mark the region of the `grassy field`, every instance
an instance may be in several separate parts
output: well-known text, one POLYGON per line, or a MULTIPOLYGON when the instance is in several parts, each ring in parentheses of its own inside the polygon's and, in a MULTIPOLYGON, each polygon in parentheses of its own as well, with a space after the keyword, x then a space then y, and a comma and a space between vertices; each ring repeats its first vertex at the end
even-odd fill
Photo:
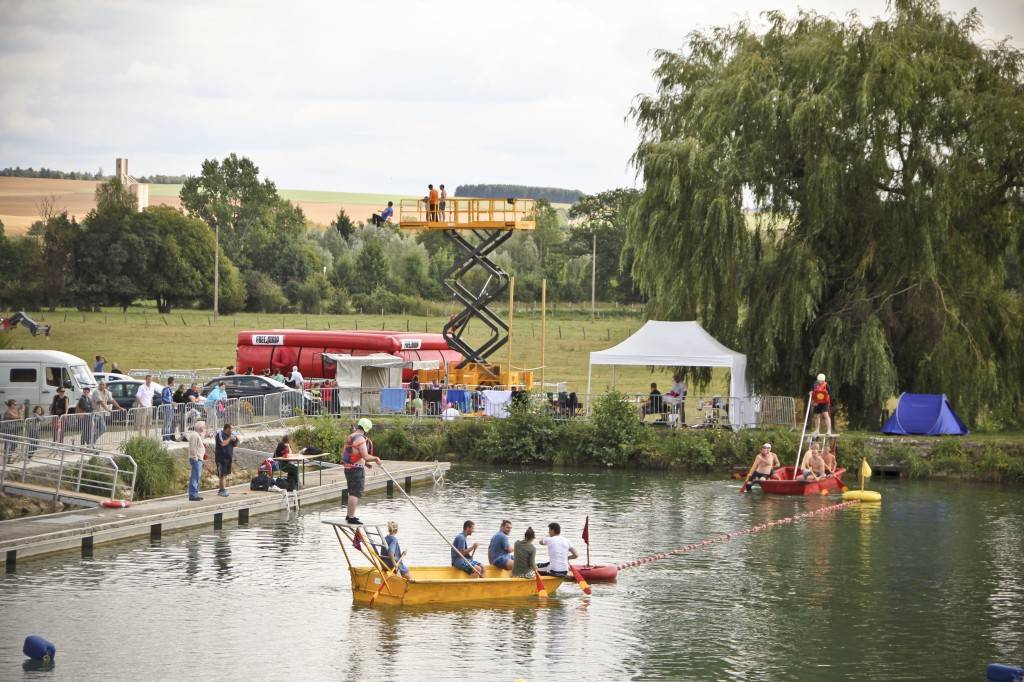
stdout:
MULTIPOLYGON (((9 235, 22 234, 39 216, 39 204, 42 199, 52 197, 57 211, 65 211, 80 220, 95 207, 94 194, 97 183, 92 181, 41 179, 32 178, 0 177, 0 217, 9 235)), ((344 208, 349 216, 356 221, 368 221, 372 213, 383 208, 388 200, 397 201, 408 196, 365 193, 280 189, 279 194, 299 205, 311 222, 326 226, 337 216, 339 209, 344 208)), ((179 207, 178 195, 182 185, 168 184, 150 184, 150 205, 162 204, 179 207)))
MULTIPOLYGON (((293 315, 243 314, 221 317, 214 325, 211 312, 183 310, 162 317, 151 307, 132 307, 125 315, 117 308, 98 313, 82 313, 74 310, 30 313, 38 322, 52 325, 51 337, 33 337, 20 327, 12 332, 12 348, 52 349, 68 352, 90 361, 99 353, 125 370, 133 368, 212 368, 234 363, 237 333, 244 329, 300 328, 305 329, 423 331, 439 332, 446 318, 396 315, 293 315)), ((548 316, 545 382, 567 381, 571 391, 586 391, 589 352, 611 347, 639 328, 643 321, 637 316, 610 315, 591 322, 588 313, 560 311, 548 316)), ((512 349, 514 366, 533 369, 539 381, 541 360, 541 326, 539 314, 526 307, 515 312, 512 349)), ((627 392, 647 393, 650 381, 657 381, 664 392, 672 382, 669 371, 658 368, 633 367, 616 369, 616 387, 627 392)), ((611 371, 609 367, 594 367, 594 390, 603 390, 610 383, 611 371)), ((716 370, 708 393, 726 393, 727 372, 716 370)), ((482 327, 470 327, 470 339, 487 338, 482 327)), ((508 355, 504 348, 493 359, 504 364, 508 355)))

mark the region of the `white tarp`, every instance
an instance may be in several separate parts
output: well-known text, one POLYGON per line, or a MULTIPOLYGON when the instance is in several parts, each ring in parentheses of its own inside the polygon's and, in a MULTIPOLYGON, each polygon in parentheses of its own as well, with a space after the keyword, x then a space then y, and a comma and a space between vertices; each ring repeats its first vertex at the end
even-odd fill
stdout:
POLYGON ((636 332, 614 347, 601 351, 591 352, 588 373, 588 395, 591 391, 592 367, 598 365, 660 366, 687 367, 724 367, 730 369, 730 394, 732 399, 729 404, 739 408, 730 410, 730 422, 735 430, 741 426, 754 423, 753 414, 748 414, 750 402, 745 374, 746 366, 746 356, 724 346, 708 333, 695 321, 648 321, 636 332))
POLYGON ((335 378, 337 385, 338 407, 356 407, 360 405, 363 390, 373 391, 375 396, 378 389, 388 387, 400 387, 402 380, 402 369, 407 366, 417 370, 438 369, 439 360, 423 360, 409 361, 396 356, 384 353, 377 353, 360 356, 324 353, 323 357, 335 363, 335 378))

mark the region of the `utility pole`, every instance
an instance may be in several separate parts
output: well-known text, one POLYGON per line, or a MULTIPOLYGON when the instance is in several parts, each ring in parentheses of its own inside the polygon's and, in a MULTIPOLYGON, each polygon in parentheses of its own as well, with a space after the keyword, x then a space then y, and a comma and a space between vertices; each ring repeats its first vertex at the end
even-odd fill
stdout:
POLYGON ((213 312, 214 322, 217 321, 219 310, 219 221, 217 221, 215 227, 215 262, 214 285, 213 312))
POLYGON ((596 320, 596 235, 596 229, 593 234, 592 261, 592 321, 596 320))

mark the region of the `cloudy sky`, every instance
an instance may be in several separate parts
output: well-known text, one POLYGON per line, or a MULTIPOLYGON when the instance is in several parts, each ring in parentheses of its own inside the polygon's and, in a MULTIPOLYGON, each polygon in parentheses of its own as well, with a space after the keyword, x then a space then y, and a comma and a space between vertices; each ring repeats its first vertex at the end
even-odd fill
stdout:
MULTIPOLYGON (((634 183, 628 161, 637 134, 624 119, 635 95, 652 90, 653 49, 680 47, 688 31, 732 22, 776 7, 790 13, 800 6, 838 15, 855 10, 864 18, 884 13, 886 0, 718 0, 710 2, 663 1, 381 2, 271 0, 267 2, 140 2, 99 0, 0 2, 0 167, 13 165, 112 172, 114 156, 128 156, 132 175, 196 173, 202 160, 234 152, 251 157, 279 187, 347 191, 418 193, 426 182, 506 182, 598 190, 634 183)), ((976 5, 985 18, 985 36, 1024 45, 1024 0, 944 0, 944 8, 958 13, 976 5)))

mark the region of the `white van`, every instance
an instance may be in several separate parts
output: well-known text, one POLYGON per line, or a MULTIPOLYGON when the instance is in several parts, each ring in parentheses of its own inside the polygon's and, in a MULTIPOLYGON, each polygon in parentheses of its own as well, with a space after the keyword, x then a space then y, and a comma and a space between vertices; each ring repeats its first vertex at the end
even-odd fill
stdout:
POLYGON ((84 387, 96 388, 96 382, 86 362, 80 358, 64 352, 48 350, 0 350, 0 405, 13 398, 20 406, 28 403, 30 411, 34 405, 42 405, 47 414, 58 386, 63 386, 67 395, 69 411, 73 411, 84 387))

